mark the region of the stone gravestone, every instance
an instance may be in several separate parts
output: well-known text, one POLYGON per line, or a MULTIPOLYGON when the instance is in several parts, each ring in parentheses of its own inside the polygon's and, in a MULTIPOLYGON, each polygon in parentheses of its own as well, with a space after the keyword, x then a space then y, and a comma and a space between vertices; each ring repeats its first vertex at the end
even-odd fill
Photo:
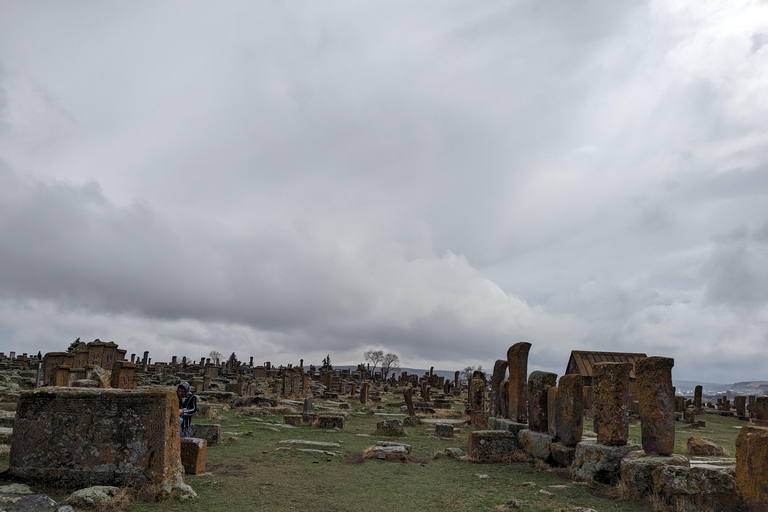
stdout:
POLYGON ((701 385, 697 385, 696 387, 695 385, 694 396, 694 408, 699 411, 702 407, 702 391, 703 389, 701 385))
POLYGON ((412 390, 409 386, 403 390, 404 398, 407 408, 409 417, 415 417, 415 410, 413 401, 412 396, 412 390))
POLYGON ((636 362, 636 369, 641 426, 642 446, 644 451, 648 454, 671 455, 674 450, 674 436, 675 408, 671 372, 675 359, 662 357, 638 358, 636 362))
POLYGON ((494 368, 491 380, 490 394, 489 399, 489 413, 491 417, 502 417, 501 411, 504 409, 501 403, 501 398, 502 394, 501 389, 502 383, 505 379, 508 363, 504 360, 497 360, 494 365, 494 368))
POLYGON ((597 443, 614 446, 623 446, 628 442, 629 430, 629 378, 632 367, 632 363, 617 363, 603 362, 593 365, 592 395, 593 401, 594 429, 597 434, 597 443))
POLYGON ((509 419, 518 422, 523 423, 527 422, 527 405, 526 401, 527 383, 527 371, 528 353, 532 344, 525 342, 519 342, 510 347, 507 353, 507 359, 509 371, 509 402, 508 409, 509 419))
POLYGON ((557 375, 553 373, 539 371, 535 371, 530 374, 528 381, 528 400, 529 410, 528 417, 530 429, 537 432, 547 432, 548 428, 548 390, 557 385, 557 375))
POLYGON ((581 375, 570 374, 560 377, 555 398, 556 409, 555 420, 555 437, 568 447, 575 446, 581 441, 583 430, 583 380, 581 375))

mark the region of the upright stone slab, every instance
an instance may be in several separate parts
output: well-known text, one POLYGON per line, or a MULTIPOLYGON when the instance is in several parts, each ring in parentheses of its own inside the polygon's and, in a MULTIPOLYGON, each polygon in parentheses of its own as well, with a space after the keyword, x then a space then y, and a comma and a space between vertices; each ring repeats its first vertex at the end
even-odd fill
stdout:
POLYGON ((365 382, 361 384, 360 400, 362 405, 366 405, 368 403, 369 395, 370 384, 369 382, 365 382))
POLYGON ((738 418, 746 418, 746 396, 736 396, 733 401, 734 407, 736 410, 736 414, 738 418))
POLYGON ((555 437, 566 446, 575 446, 581 441, 583 430, 583 380, 581 375, 569 374, 561 377, 557 386, 555 420, 555 437))
POLYGON ((182 438, 180 447, 182 464, 186 474, 198 475, 205 472, 207 449, 207 440, 199 438, 182 438))
POLYGON ((640 413, 642 444, 643 450, 648 454, 670 455, 674 452, 675 428, 675 406, 671 372, 675 359, 662 357, 637 358, 635 370, 637 378, 640 413))
POLYGON ((508 419, 509 413, 508 414, 509 396, 509 381, 510 380, 506 379, 502 381, 500 388, 500 398, 499 402, 500 406, 499 414, 499 418, 504 419, 508 419))
POLYGON ((409 386, 403 390, 404 398, 408 412, 408 416, 411 417, 415 416, 415 410, 413 401, 412 396, 412 390, 409 386))
POLYGON ((303 404, 303 409, 302 414, 310 414, 312 413, 313 401, 313 396, 310 392, 306 397, 303 404))
POLYGON ((695 385, 694 396, 694 406, 697 410, 701 409, 702 405, 702 391, 703 389, 701 385, 697 385, 696 387, 695 385))
POLYGON ((180 455, 178 400, 175 391, 158 389, 140 390, 128 390, 48 387, 22 393, 19 399, 11 446, 9 474, 19 479, 77 487, 104 485, 112 486, 158 484, 168 488, 183 485, 183 471, 180 455))
POLYGON ((490 402, 489 411, 491 417, 502 417, 501 412, 504 409, 501 402, 502 392, 501 387, 506 375, 508 364, 506 360, 497 360, 495 363, 491 381, 491 385, 489 401, 490 402))
POLYGON ((557 375, 553 373, 539 371, 535 371, 530 374, 528 381, 528 402, 529 410, 528 414, 529 428, 535 432, 547 432, 548 428, 548 390, 557 385, 557 375))
POLYGON ((768 427, 744 426, 741 430, 736 440, 736 475, 735 480, 737 492, 749 510, 760 510, 759 506, 765 506, 764 510, 768 509, 768 458, 768 427))
POLYGON ((509 419, 523 423, 527 422, 527 405, 526 401, 527 389, 527 370, 528 356, 531 344, 526 342, 519 342, 510 347, 507 353, 507 357, 509 372, 509 402, 508 409, 509 419))
POLYGON ((615 446, 622 446, 628 442, 629 434, 629 378, 632 367, 632 363, 614 363, 604 362, 593 365, 592 393, 593 405, 594 429, 597 434, 597 442, 604 445, 615 446))
POLYGON ((552 437, 556 437, 556 426, 555 421, 557 414, 557 395, 558 389, 555 385, 547 390, 548 416, 548 426, 547 431, 552 437))

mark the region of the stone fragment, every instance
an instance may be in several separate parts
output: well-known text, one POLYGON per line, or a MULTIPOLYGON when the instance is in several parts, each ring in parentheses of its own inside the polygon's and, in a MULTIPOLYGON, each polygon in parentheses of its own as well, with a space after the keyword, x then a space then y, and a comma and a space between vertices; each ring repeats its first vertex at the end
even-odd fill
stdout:
POLYGON ((567 446, 575 446, 581 441, 583 429, 583 380, 580 375, 571 374, 560 377, 555 398, 555 439, 561 441, 567 446))
MULTIPOLYGON (((17 496, 13 495, 0 495, 0 509, 4 512, 52 512, 58 509, 56 502, 47 495, 39 494, 32 494, 30 495, 17 496)), ((59 506, 58 510, 62 509, 59 506)))
POLYGON ((628 441, 629 435, 629 378, 632 367, 632 363, 614 363, 604 362, 593 364, 592 394, 594 430, 597 435, 597 443, 613 446, 625 445, 628 441))
POLYGON ((452 438, 454 434, 454 429, 453 425, 449 424, 441 423, 437 423, 435 426, 435 435, 438 437, 448 438, 452 438))
POLYGON ((185 473, 195 475, 205 472, 207 448, 207 440, 198 438, 181 438, 181 458, 185 473))
POLYGON ((557 375, 553 373, 538 371, 533 371, 528 378, 528 421, 530 429, 537 432, 546 432, 548 429, 548 390, 557 385, 557 375))
POLYGON ((345 420, 344 416, 333 414, 319 414, 317 418, 317 422, 316 426, 319 428, 328 429, 332 429, 336 428, 340 429, 344 429, 345 424, 345 420))
POLYGON ((18 483, 13 483, 6 485, 0 486, 0 494, 14 494, 18 495, 35 494, 27 485, 18 483))
POLYGON ((722 457, 726 456, 724 449, 720 446, 708 440, 695 437, 689 437, 686 446, 686 454, 694 456, 711 456, 722 457))
POLYGON ((591 481, 613 485, 619 480, 622 459, 630 452, 640 450, 640 445, 607 446, 591 442, 584 441, 578 443, 571 468, 572 475, 580 480, 591 481))
POLYGON ((514 433, 504 431, 492 430, 475 430, 469 432, 468 441, 468 456, 471 461, 483 463, 500 462, 509 460, 517 449, 517 439, 514 433))
POLYGON ((112 486, 93 486, 87 488, 81 489, 74 492, 65 500, 65 503, 77 506, 85 506, 90 507, 105 506, 113 500, 120 492, 120 488, 112 486))
POLYGON ((736 486, 739 494, 746 506, 756 510, 759 505, 768 503, 768 428, 755 426, 743 426, 736 440, 736 486))
POLYGON ((511 420, 503 418, 495 418, 491 417, 488 421, 488 430, 502 430, 511 432, 516 435, 521 430, 528 428, 528 425, 526 424, 515 422, 511 420))
POLYGON ((674 450, 674 436, 675 408, 671 372, 675 359, 662 357, 648 357, 636 359, 636 369, 643 450, 648 454, 671 455, 674 450))
POLYGON ((527 387, 527 373, 528 353, 532 344, 525 342, 520 342, 515 344, 508 350, 507 357, 509 372, 509 403, 508 407, 509 419, 523 423, 527 422, 527 405, 526 401, 527 387))

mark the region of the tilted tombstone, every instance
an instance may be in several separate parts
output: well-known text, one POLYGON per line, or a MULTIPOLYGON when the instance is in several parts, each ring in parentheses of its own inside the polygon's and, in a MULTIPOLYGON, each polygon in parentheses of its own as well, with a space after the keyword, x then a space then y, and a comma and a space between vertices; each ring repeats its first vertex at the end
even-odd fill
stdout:
POLYGON ((548 429, 548 390, 557 385, 557 374, 540 371, 533 371, 528 378, 528 403, 529 407, 528 420, 530 429, 537 432, 546 432, 548 429))

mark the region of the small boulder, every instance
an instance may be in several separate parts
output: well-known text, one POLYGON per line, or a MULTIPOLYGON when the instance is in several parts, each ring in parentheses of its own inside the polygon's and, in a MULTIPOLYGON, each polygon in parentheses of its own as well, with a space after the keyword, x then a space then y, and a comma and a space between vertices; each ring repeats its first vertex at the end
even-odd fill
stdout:
POLYGON ((66 504, 77 506, 104 506, 115 501, 121 494, 121 488, 110 486, 94 486, 73 492, 65 501, 66 504))
POLYGON ((724 449, 720 446, 708 440, 695 437, 688 437, 686 448, 686 454, 694 456, 708 456, 723 457, 727 455, 724 449))

